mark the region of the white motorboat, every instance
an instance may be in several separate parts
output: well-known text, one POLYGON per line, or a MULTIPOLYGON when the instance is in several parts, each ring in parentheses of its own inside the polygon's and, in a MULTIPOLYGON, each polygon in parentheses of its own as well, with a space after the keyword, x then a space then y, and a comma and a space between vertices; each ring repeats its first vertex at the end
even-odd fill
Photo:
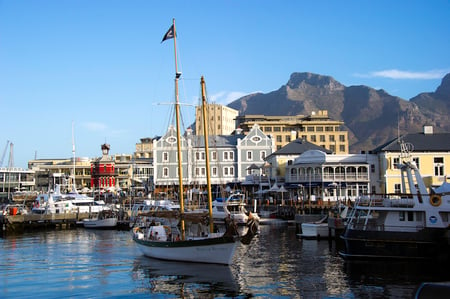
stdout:
POLYGON ((324 217, 318 221, 312 222, 306 222, 301 224, 302 233, 299 235, 303 238, 310 239, 316 239, 327 238, 329 237, 328 216, 324 217))
POLYGON ((248 223, 249 217, 252 217, 255 221, 259 222, 259 216, 255 213, 248 211, 245 206, 244 194, 238 193, 233 193, 227 198, 216 198, 212 203, 212 209, 214 221, 223 222, 225 218, 230 218, 238 225, 245 225, 248 223))
POLYGON ((47 194, 39 194, 36 198, 32 209, 32 213, 37 214, 79 213, 99 213, 100 211, 109 209, 102 200, 98 201, 91 197, 74 192, 65 194, 60 192, 60 186, 57 185, 54 192, 50 192, 47 194))
POLYGON ((90 218, 83 219, 83 225, 85 228, 104 229, 110 229, 115 228, 117 227, 118 219, 118 215, 114 212, 111 210, 107 210, 97 213, 94 217, 90 218))
POLYGON ((345 243, 345 250, 340 253, 347 258, 384 258, 407 259, 429 259, 450 260, 450 242, 449 238, 450 216, 450 194, 440 193, 433 191, 428 192, 421 175, 406 149, 412 147, 401 144, 402 151, 401 164, 396 165, 401 172, 401 179, 402 193, 381 196, 373 195, 359 197, 348 220, 344 233, 341 237, 345 243))

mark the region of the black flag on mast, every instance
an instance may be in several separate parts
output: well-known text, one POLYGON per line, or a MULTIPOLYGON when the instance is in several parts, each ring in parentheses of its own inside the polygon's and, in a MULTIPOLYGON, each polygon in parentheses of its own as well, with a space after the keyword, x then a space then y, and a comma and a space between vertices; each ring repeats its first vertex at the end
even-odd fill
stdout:
POLYGON ((174 38, 174 25, 172 25, 166 33, 163 38, 161 42, 161 43, 168 39, 174 38))

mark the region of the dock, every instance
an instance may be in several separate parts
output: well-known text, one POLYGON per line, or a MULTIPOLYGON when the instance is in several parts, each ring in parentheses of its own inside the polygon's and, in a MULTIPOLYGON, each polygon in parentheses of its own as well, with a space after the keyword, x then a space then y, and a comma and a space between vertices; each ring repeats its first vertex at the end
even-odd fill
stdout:
MULTIPOLYGON (((25 231, 40 229, 54 229, 52 228, 67 229, 73 228, 81 223, 83 219, 90 217, 89 213, 56 213, 54 214, 33 214, 11 215, 0 215, 1 235, 8 234, 21 233, 25 231)), ((120 220, 116 229, 129 229, 129 221, 125 220, 120 220)))

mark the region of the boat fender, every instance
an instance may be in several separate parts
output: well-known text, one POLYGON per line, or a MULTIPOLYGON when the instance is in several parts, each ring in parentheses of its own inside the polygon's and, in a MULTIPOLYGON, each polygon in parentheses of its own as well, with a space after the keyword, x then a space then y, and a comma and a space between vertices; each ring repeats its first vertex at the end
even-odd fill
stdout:
POLYGON ((441 205, 442 200, 440 195, 435 194, 430 196, 430 204, 433 206, 437 207, 441 205))

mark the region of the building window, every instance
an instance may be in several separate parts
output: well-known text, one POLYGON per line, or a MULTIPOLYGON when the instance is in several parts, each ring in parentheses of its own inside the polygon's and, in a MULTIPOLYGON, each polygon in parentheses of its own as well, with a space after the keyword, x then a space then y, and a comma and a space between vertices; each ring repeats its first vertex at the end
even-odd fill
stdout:
POLYGON ((247 161, 252 161, 252 151, 247 151, 247 161))
POLYGON ((281 128, 279 127, 275 127, 273 128, 274 132, 280 132, 281 130, 281 128))
POLYGON ((330 142, 334 142, 335 140, 335 136, 333 135, 329 135, 329 140, 330 142))
POLYGON ((310 138, 311 142, 316 142, 316 135, 311 135, 310 138))
POLYGON ((201 159, 201 161, 205 160, 205 152, 196 152, 196 160, 200 161, 201 159))
POLYGON ((339 135, 339 141, 341 142, 345 142, 345 135, 339 135))
POLYGON ((169 161, 169 153, 167 152, 163 152, 163 162, 165 162, 169 161))
POLYGON ((217 167, 212 167, 212 176, 216 177, 217 175, 217 167))
POLYGON ((323 132, 323 127, 321 126, 317 126, 316 129, 317 132, 323 132))
POLYGON ((444 174, 444 161, 443 157, 435 157, 434 160, 434 172, 435 176, 443 176, 444 174))
POLYGON ((212 161, 216 161, 217 159, 217 151, 213 151, 212 154, 212 161))
POLYGON ((373 164, 370 165, 371 171, 373 174, 375 171, 375 165, 373 164))
POLYGON ((394 193, 399 194, 401 193, 401 184, 394 184, 394 193))
POLYGON ((320 135, 320 142, 325 142, 326 138, 325 139, 325 135, 320 135))
POLYGON ((272 132, 272 127, 265 127, 264 130, 266 132, 272 132))
POLYGON ((291 142, 291 136, 290 135, 286 135, 285 137, 285 141, 287 142, 291 142))
POLYGON ((345 152, 345 145, 340 145, 339 148, 340 148, 340 152, 345 152))
POLYGON ((226 151, 223 153, 223 157, 224 161, 233 161, 234 159, 234 152, 232 151, 226 151))
POLYGON ((393 158, 392 161, 393 165, 390 167, 393 169, 398 169, 398 164, 400 163, 400 159, 398 158, 393 158))
POLYGON ((233 176, 234 174, 234 167, 225 167, 224 166, 223 171, 224 176, 233 176))
POLYGON ((278 142, 282 142, 282 136, 281 135, 277 135, 276 137, 276 141, 278 142))
POLYGON ((314 132, 315 130, 316 129, 312 126, 308 126, 307 128, 307 132, 314 132))
POLYGON ((168 167, 164 167, 163 170, 163 177, 168 177, 169 175, 169 171, 168 167))
POLYGON ((331 150, 334 154, 336 152, 335 149, 336 151, 335 146, 336 145, 330 145, 330 152, 331 150))
POLYGON ((260 154, 260 160, 264 160, 266 157, 266 152, 265 151, 261 151, 260 154))
POLYGON ((333 130, 333 127, 331 126, 326 126, 325 129, 325 131, 330 132, 334 131, 333 130))

